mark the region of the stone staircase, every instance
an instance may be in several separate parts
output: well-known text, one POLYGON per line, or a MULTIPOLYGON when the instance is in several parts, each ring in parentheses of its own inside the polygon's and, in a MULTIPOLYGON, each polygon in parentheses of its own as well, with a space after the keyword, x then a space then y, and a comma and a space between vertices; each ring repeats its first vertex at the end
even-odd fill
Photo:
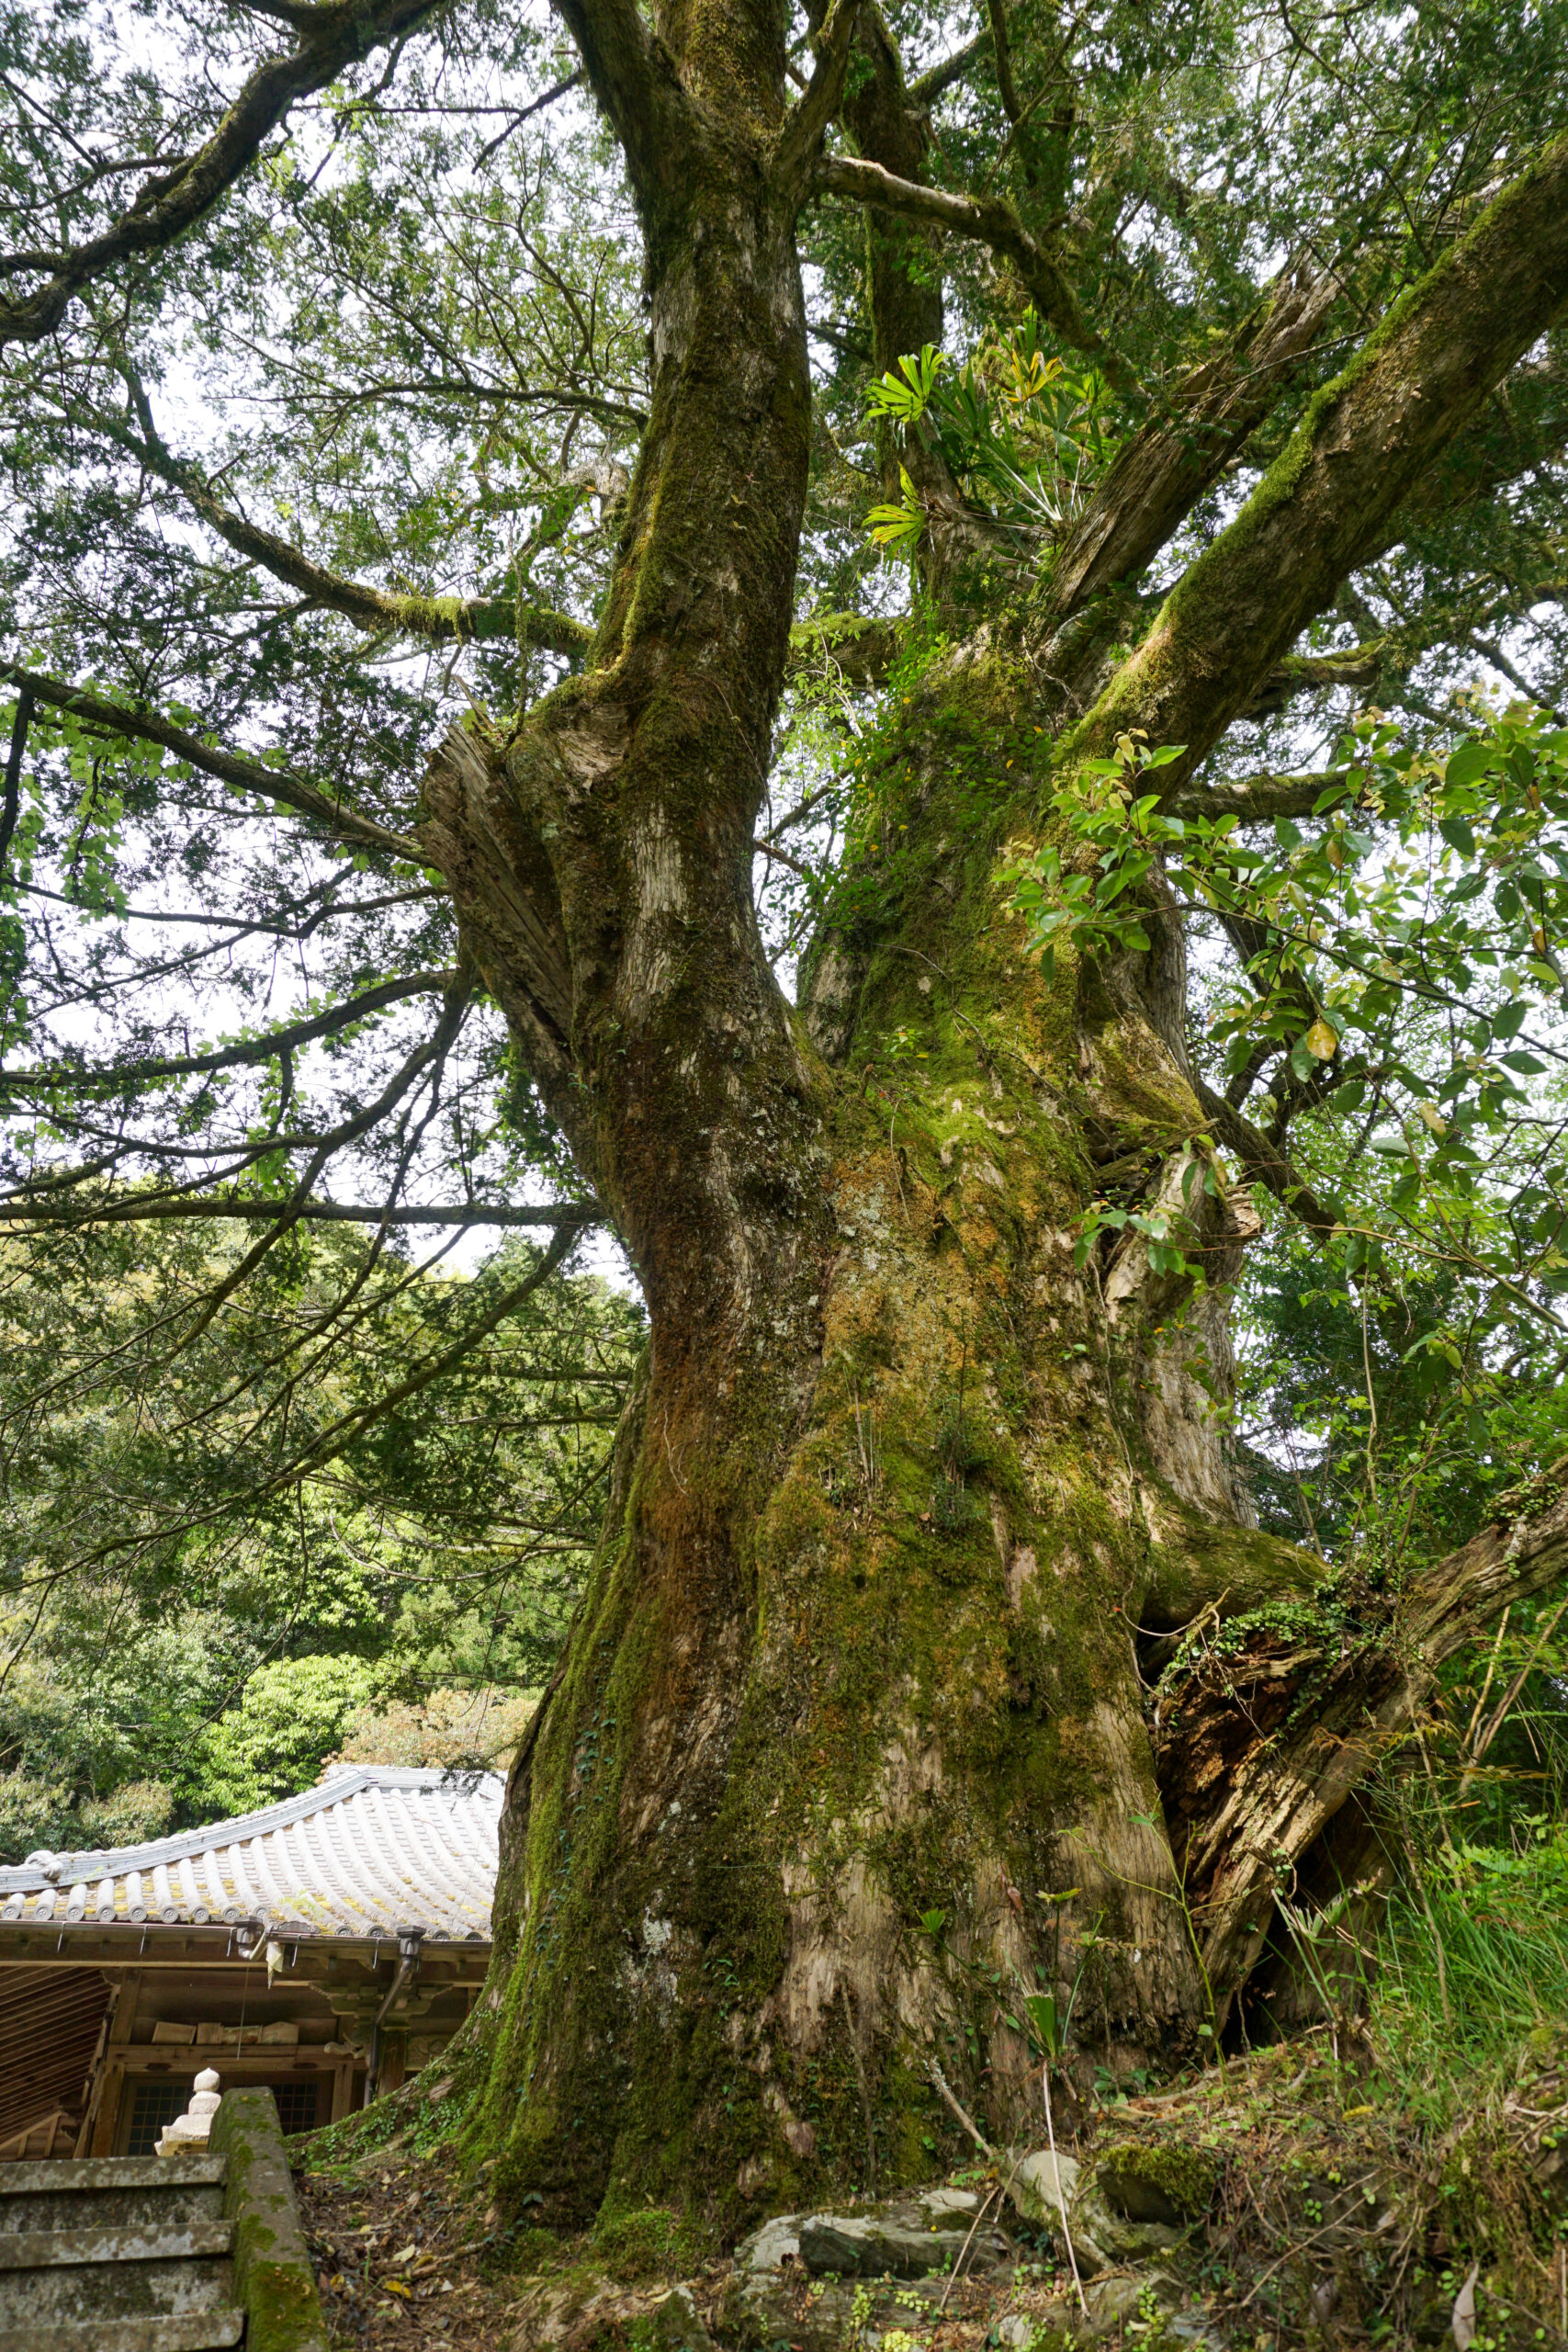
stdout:
POLYGON ((246 2327, 233 2263, 235 2223, 225 2212, 228 2155, 189 2153, 179 2156, 16 2163, 0 2165, 0 2352, 209 2352, 243 2344, 246 2327))

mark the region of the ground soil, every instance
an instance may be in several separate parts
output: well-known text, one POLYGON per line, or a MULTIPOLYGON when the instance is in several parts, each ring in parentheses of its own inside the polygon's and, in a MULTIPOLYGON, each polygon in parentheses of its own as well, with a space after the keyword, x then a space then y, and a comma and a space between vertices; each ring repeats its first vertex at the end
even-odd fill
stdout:
MULTIPOLYGON (((1568 2352, 1568 2039, 1543 2032, 1519 2052, 1517 2067, 1442 2122, 1324 2034, 1238 2060, 1159 2097, 1118 2099, 1091 2111, 1075 2150, 1084 2162, 1129 2141, 1207 2151, 1219 2183, 1209 2215, 1176 2255, 1091 2285, 1095 2340, 1160 2352, 1203 2344, 1250 2352, 1406 2352, 1465 2343, 1479 2352, 1568 2352)), ((299 2177, 303 2211, 333 2343, 338 2347, 452 2346, 458 2352, 637 2352, 649 2312, 682 2283, 722 2347, 727 2261, 672 2275, 618 2277, 591 2236, 562 2241, 501 2215, 479 2176, 463 2175, 441 2145, 419 2150, 408 2135, 373 2154, 299 2177)), ((1016 2265, 984 2280, 923 2281, 924 2309, 899 2322, 921 2352, 1046 2352, 1085 2332, 1072 2283, 1046 2239, 1018 2227, 1016 2265)), ((813 2289, 803 2274, 794 2284, 803 2323, 813 2289)))

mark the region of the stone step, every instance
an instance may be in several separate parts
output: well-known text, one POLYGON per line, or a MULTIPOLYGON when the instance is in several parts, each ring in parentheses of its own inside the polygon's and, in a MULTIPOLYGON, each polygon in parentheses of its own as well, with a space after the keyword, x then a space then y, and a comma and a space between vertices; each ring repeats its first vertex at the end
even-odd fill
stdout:
POLYGON ((26 2270, 0 2270, 0 2330, 100 2322, 202 2317, 240 2306, 232 2259, 225 2256, 203 2259, 187 2257, 59 2263, 26 2270))
POLYGON ((127 2188, 221 2186, 226 2177, 226 2159, 219 2154, 193 2153, 166 2158, 108 2157, 19 2163, 0 2165, 0 2210, 7 2198, 47 2190, 90 2190, 127 2188))
POLYGON ((170 2185, 162 2182, 149 2187, 124 2186, 60 2190, 53 2185, 30 2193, 6 2196, 0 2202, 0 2247, 17 2235, 108 2228, 125 2231, 154 2229, 222 2218, 224 2191, 220 2184, 170 2185))
POLYGON ((203 2219, 125 2228, 112 2225, 59 2230, 0 2233, 0 2272, 21 2272, 77 2265, 169 2260, 225 2256, 232 2252, 233 2222, 220 2219, 203 2219))
POLYGON ((51 2320, 16 2328, 0 2323, 0 2352, 223 2352, 223 2348, 242 2345, 245 2316, 238 2309, 221 2309, 204 2313, 61 2324, 51 2320))

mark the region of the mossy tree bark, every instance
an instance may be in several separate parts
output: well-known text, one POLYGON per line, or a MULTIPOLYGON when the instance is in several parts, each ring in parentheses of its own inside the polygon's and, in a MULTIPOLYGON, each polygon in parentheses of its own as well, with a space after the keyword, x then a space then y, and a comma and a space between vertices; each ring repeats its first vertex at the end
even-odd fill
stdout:
MULTIPOLYGON (((1128 726, 1190 745, 1178 786, 1568 290, 1568 150, 1510 189, 1313 406, 1293 445, 1068 736, 1052 737, 1057 663, 989 637, 931 671, 886 744, 887 839, 816 954, 798 1012, 777 990, 752 915, 750 848, 784 662, 810 427, 807 345, 793 228, 856 26, 841 6, 826 23, 811 88, 786 112, 783 16, 755 0, 672 0, 651 36, 628 0, 563 0, 594 88, 625 148, 647 244, 654 396, 608 605, 589 665, 501 740, 476 727, 453 737, 431 769, 425 841, 529 1070, 626 1240, 652 1315, 651 1362, 623 1440, 614 1506, 570 1649, 512 1775, 491 1983, 468 2042, 475 2138, 502 2157, 497 2185, 564 2221, 646 2195, 709 2199, 723 2217, 844 2182, 924 2174, 953 2129, 931 2079, 934 2058, 1001 2136, 1024 2126, 1036 2079, 1017 2020, 1019 1987, 1078 1985, 1077 2033, 1114 2062, 1190 2049, 1214 2000, 1164 1826, 1137 1644, 1215 1606, 1230 1611, 1311 1586, 1316 1566, 1250 1528, 1224 1442, 1224 1283, 1256 1223, 1247 1198, 1187 1182, 1209 1157, 1185 1050, 1182 944, 1156 907, 1152 952, 1107 970, 1060 964, 1049 988, 1004 911, 1003 865, 1037 834, 1044 766, 1100 752, 1128 726), (1089 1189, 1116 1181, 1195 1207, 1205 1287, 1153 1271, 1141 1241, 1077 1270, 1072 1245, 1089 1189)), ((1167 454, 1198 494, 1208 443, 1184 432, 1167 454)), ((1192 406, 1224 440, 1224 369, 1192 406)), ((1137 495, 1169 527, 1149 450, 1137 495)))

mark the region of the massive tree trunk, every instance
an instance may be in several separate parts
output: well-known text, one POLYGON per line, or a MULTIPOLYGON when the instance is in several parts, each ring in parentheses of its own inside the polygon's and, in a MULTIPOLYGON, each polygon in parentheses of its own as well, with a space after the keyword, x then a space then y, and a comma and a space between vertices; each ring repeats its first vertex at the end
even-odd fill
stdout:
MULTIPOLYGON (((807 455, 809 379, 793 222, 845 51, 838 11, 812 90, 786 122, 780 28, 746 0, 690 0, 650 42, 631 7, 566 9, 627 153, 648 243, 654 395, 608 608, 588 667, 499 741, 477 727, 452 738, 430 772, 426 845, 454 890, 468 955, 508 1016, 522 1059, 625 1238, 651 1313, 651 1361, 622 1438, 613 1509, 569 1651, 511 1778, 491 1984, 469 2041, 474 2132, 502 2155, 496 2184, 564 2222, 642 2196, 706 2197, 723 2217, 847 2181, 927 2173, 954 2129, 931 2078, 935 2059, 1004 2137, 1030 2100, 1019 1991, 1077 1986, 1076 2037, 1116 2063, 1190 2050, 1213 2000, 1163 1822, 1137 1643, 1195 1616, 1311 1588, 1317 1566, 1251 1528, 1226 1451, 1224 1284, 1255 1223, 1248 1199, 1184 1181, 1210 1157, 1186 1059, 1181 938, 1156 908, 1151 953, 1100 970, 1061 956, 1049 987, 1006 910, 1001 867, 1039 834, 1049 695, 1025 642, 976 641, 931 672, 886 737, 885 815, 796 1011, 774 985, 751 909, 750 847, 784 660, 807 455), (1081 1209, 1100 1185, 1197 1203, 1189 1250, 1209 1281, 1155 1273, 1142 1241, 1074 1266, 1081 1209)), ((1129 723, 1192 745, 1176 782, 1250 695, 1441 441, 1460 426, 1568 288, 1562 158, 1501 204, 1304 424, 1296 447, 1057 755, 1084 757, 1129 723)))

